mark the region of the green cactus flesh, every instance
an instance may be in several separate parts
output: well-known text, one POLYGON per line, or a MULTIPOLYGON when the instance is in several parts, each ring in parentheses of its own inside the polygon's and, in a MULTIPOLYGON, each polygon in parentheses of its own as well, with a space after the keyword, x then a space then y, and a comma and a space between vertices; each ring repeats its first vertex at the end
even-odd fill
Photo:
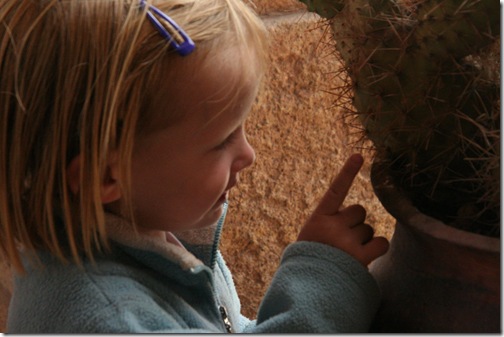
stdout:
POLYGON ((500 5, 498 0, 408 0, 401 1, 366 0, 300 0, 308 4, 308 8, 329 19, 338 53, 350 79, 353 106, 368 137, 376 147, 377 159, 389 162, 391 174, 412 198, 418 208, 456 227, 491 236, 499 236, 500 229, 500 5))

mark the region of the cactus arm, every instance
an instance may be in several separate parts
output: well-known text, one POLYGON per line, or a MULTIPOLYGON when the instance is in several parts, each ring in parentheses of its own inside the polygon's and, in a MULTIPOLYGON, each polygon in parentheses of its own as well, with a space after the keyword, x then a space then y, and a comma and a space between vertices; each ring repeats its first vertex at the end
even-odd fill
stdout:
MULTIPOLYGON (((399 182, 407 185, 411 192, 422 191, 422 198, 441 203, 440 209, 451 207, 449 214, 479 212, 483 209, 499 209, 499 193, 494 191, 500 180, 498 165, 500 152, 500 110, 499 81, 489 79, 483 73, 489 70, 481 67, 483 63, 471 58, 500 39, 500 3, 495 0, 299 0, 307 5, 309 10, 329 19, 339 56, 350 81, 352 103, 368 138, 374 143, 378 156, 392 163, 391 170, 399 182)), ((491 68, 494 73, 500 69, 491 68)))
POLYGON ((457 59, 473 54, 478 50, 494 42, 496 37, 500 35, 500 3, 496 0, 429 0, 420 4, 418 10, 418 21, 415 33, 416 42, 428 57, 437 59, 455 56, 457 59))

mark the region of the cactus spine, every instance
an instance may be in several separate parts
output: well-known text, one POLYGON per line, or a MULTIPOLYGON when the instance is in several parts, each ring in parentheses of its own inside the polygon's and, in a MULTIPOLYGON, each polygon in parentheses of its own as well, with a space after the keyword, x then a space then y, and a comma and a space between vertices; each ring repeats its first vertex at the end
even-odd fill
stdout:
POLYGON ((308 5, 308 9, 329 19, 338 53, 350 79, 351 90, 342 90, 350 93, 354 110, 363 126, 367 137, 372 141, 376 150, 376 160, 388 161, 392 178, 409 195, 420 210, 458 228, 491 236, 500 235, 500 49, 500 5, 498 0, 300 0, 308 5))

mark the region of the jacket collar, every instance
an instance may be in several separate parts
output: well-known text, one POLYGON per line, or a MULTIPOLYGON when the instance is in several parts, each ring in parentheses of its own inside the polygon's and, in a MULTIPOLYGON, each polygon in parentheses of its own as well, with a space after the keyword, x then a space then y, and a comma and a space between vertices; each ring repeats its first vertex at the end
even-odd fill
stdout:
POLYGON ((165 235, 153 236, 139 233, 131 229, 131 223, 115 215, 107 213, 106 215, 107 229, 109 238, 120 246, 129 254, 142 261, 141 262, 152 265, 155 261, 164 260, 163 264, 169 262, 178 266, 184 270, 189 270, 200 269, 203 265, 213 269, 215 264, 222 229, 227 211, 227 202, 223 207, 223 214, 216 224, 205 228, 181 232, 169 233, 165 235), (180 243, 170 238, 170 235, 174 235, 180 242, 180 243))

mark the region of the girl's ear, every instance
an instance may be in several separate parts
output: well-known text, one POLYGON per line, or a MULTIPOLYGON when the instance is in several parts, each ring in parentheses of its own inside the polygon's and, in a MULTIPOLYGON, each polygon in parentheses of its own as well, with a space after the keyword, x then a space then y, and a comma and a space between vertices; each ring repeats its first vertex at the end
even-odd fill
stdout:
MULTIPOLYGON (((118 170, 116 156, 112 155, 106 168, 105 175, 102 179, 101 186, 101 203, 106 204, 119 200, 122 196, 118 178, 118 170)), ((80 154, 73 158, 67 167, 67 179, 70 190, 74 194, 78 194, 80 189, 80 173, 82 169, 82 156, 80 154)))

